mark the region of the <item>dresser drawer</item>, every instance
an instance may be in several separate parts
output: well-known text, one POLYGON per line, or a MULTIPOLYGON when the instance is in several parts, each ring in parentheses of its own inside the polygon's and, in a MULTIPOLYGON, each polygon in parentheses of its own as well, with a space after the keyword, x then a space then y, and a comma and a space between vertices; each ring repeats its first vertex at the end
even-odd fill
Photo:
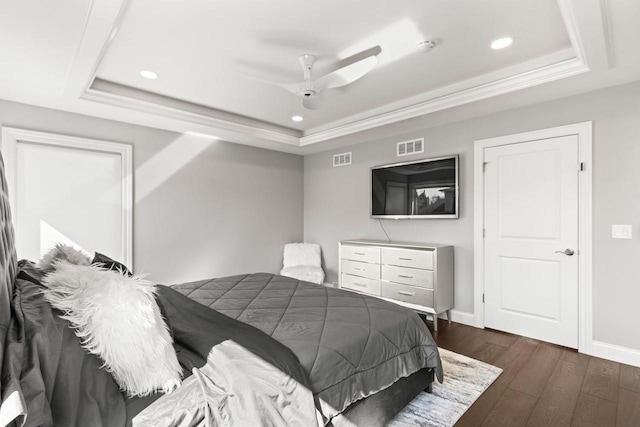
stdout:
POLYGON ((342 273, 373 279, 380 279, 380 265, 348 260, 342 260, 342 273))
POLYGON ((425 250, 416 250, 396 248, 382 248, 382 263, 392 265, 423 269, 433 270, 433 251, 425 250))
POLYGON ((382 296, 388 298, 409 303, 420 305, 433 308, 433 290, 392 283, 382 282, 382 296))
POLYGON ((375 280, 367 278, 349 275, 343 273, 341 279, 341 283, 340 287, 351 290, 355 290, 360 292, 378 296, 380 296, 381 288, 381 284, 379 280, 375 280))
POLYGON ((433 289, 433 271, 429 270, 424 270, 388 265, 382 265, 382 279, 386 281, 420 287, 424 288, 433 289))
POLYGON ((342 245, 341 250, 341 256, 343 259, 366 262, 371 263, 380 263, 380 249, 376 247, 372 247, 351 245, 342 245))

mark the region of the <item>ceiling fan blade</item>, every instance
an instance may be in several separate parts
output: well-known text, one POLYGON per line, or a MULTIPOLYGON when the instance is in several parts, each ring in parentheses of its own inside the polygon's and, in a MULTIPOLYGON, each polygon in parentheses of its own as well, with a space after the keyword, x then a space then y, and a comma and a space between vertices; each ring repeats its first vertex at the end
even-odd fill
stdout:
POLYGON ((302 99, 303 107, 307 109, 313 110, 317 110, 321 108, 322 106, 322 101, 320 97, 318 96, 312 96, 308 97, 303 97, 302 99))
POLYGON ((259 75, 252 71, 247 70, 245 67, 239 67, 237 66, 231 69, 237 74, 245 78, 262 83, 274 86, 280 87, 296 95, 299 91, 299 83, 284 83, 274 78, 270 75, 259 75))
POLYGON ((297 95, 300 90, 300 85, 296 83, 291 84, 287 84, 275 81, 258 76, 245 73, 244 72, 243 76, 255 81, 273 86, 276 86, 286 90, 291 93, 297 95))
POLYGON ((320 91, 331 88, 334 88, 344 86, 354 82, 365 75, 374 68, 377 63, 377 57, 373 53, 372 55, 365 57, 325 75, 316 81, 314 82, 314 86, 320 91))

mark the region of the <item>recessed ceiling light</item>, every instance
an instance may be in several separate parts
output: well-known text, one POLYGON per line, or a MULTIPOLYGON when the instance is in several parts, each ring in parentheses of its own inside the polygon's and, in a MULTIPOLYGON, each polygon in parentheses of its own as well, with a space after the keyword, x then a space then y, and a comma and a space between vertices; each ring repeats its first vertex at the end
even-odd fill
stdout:
POLYGON ((148 70, 144 70, 140 71, 140 73, 141 76, 147 79, 154 79, 158 78, 158 74, 152 71, 148 70))
POLYGON ((292 115, 291 119, 296 122, 300 122, 304 120, 305 119, 301 116, 297 115, 293 116, 292 115))
POLYGON ((509 37, 504 37, 506 38, 501 38, 496 40, 491 43, 491 48, 495 50, 501 49, 505 48, 509 46, 513 43, 513 39, 509 37))

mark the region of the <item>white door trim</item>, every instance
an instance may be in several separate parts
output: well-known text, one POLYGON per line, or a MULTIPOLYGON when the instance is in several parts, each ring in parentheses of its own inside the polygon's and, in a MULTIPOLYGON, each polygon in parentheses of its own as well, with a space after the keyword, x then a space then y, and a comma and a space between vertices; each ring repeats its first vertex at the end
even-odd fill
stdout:
POLYGON ((16 186, 17 145, 21 142, 27 142, 60 147, 76 148, 89 151, 95 151, 119 155, 121 164, 122 224, 121 239, 123 258, 122 262, 133 271, 133 181, 132 146, 128 144, 63 135, 2 126, 2 138, 0 145, 5 163, 5 173, 10 192, 10 202, 13 218, 17 218, 15 210, 17 205, 16 200, 17 195, 16 186))
POLYGON ((582 164, 585 169, 579 174, 578 191, 579 212, 578 251, 578 305, 578 351, 588 354, 592 353, 593 334, 592 329, 592 169, 592 121, 579 123, 475 141, 474 148, 474 310, 475 326, 481 328, 485 327, 483 298, 484 288, 484 248, 483 239, 484 217, 484 178, 483 169, 485 148, 572 135, 578 135, 578 153, 579 163, 576 168, 582 164))

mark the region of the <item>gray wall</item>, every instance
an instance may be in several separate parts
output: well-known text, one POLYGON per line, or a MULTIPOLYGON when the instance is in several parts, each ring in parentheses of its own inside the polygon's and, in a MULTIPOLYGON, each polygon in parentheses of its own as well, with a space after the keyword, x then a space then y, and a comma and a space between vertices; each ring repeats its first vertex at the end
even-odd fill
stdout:
POLYGON ((282 265, 282 250, 285 243, 303 240, 303 158, 299 156, 218 141, 208 141, 201 138, 5 101, 0 101, 0 125, 132 144, 134 160, 134 271, 149 273, 149 279, 161 283, 172 283, 247 272, 278 272, 282 265))
MULTIPOLYGON (((343 149, 306 156, 303 161, 301 157, 222 142, 208 142, 174 133, 52 110, 0 101, 0 125, 134 144, 135 173, 134 242, 135 270, 149 272, 151 280, 167 283, 252 271, 279 271, 283 243, 302 240, 304 218, 304 239, 322 244, 327 281, 337 281, 337 241, 350 238, 385 238, 378 221, 369 218, 369 167, 395 161, 395 142, 415 137, 425 137, 425 154, 402 158, 407 160, 456 153, 460 155, 461 213, 459 220, 383 221, 391 239, 419 242, 450 243, 456 246, 456 310, 473 312, 473 140, 590 120, 594 120, 594 266, 594 336, 596 340, 640 350, 640 337, 636 332, 640 326, 637 313, 640 290, 636 268, 640 255, 640 172, 640 82, 409 133, 402 132, 343 149), (633 224, 633 240, 611 240, 611 224, 633 224), (331 168, 331 154, 353 150, 353 166, 331 168)), ((401 123, 387 129, 401 129, 401 123)))
POLYGON ((592 120, 594 124, 593 205, 593 236, 594 240, 593 263, 593 327, 595 340, 640 350, 640 322, 637 315, 640 290, 637 266, 640 259, 640 127, 640 82, 629 84, 459 122, 378 139, 336 150, 305 156, 304 211, 304 240, 322 244, 327 282, 337 281, 338 259, 338 241, 351 238, 386 238, 378 222, 369 217, 369 167, 399 161, 395 156, 395 143, 417 137, 425 137, 425 154, 400 158, 408 160, 456 153, 460 155, 461 213, 459 220, 382 220, 391 240, 451 244, 455 246, 455 292, 456 310, 473 313, 473 140, 592 120), (611 224, 632 224, 633 240, 612 240, 611 224), (353 165, 332 168, 332 154, 353 151, 353 165))

